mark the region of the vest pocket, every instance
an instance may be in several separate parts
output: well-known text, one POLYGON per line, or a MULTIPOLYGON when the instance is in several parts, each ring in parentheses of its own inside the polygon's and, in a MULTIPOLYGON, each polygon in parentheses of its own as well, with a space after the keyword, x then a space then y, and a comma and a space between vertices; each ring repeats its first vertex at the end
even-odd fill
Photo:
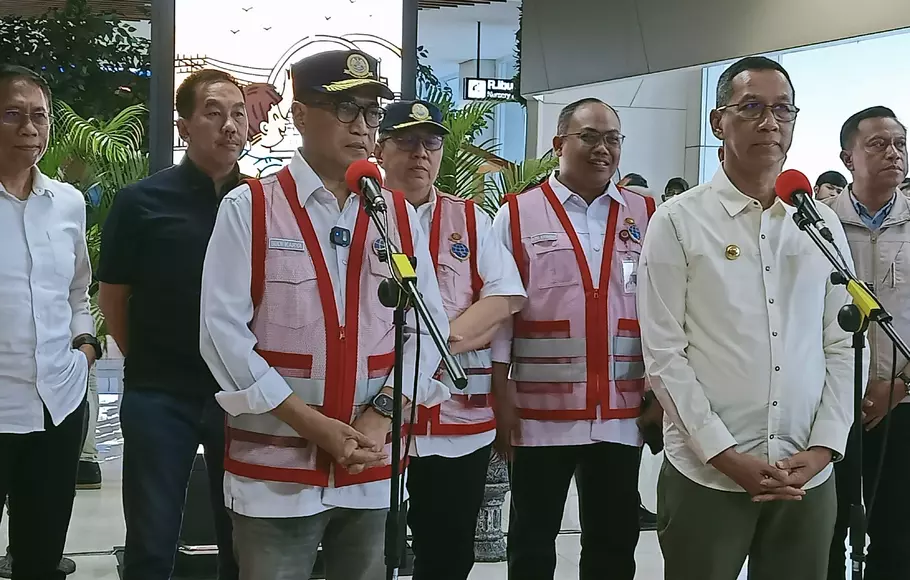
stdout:
POLYGON ((540 289, 545 289, 575 285, 579 282, 579 271, 574 249, 567 235, 563 234, 557 234, 555 239, 541 239, 528 241, 526 245, 531 264, 531 280, 540 289))
POLYGON ((278 256, 267 260, 265 276, 265 300, 269 323, 293 329, 299 329, 322 318, 322 307, 317 287, 316 272, 308 255, 298 256, 278 256))

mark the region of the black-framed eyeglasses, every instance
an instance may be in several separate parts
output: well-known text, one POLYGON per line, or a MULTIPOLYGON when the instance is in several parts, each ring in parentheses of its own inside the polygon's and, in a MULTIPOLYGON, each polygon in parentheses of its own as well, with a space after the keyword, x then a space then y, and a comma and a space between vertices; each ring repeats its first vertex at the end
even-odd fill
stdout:
POLYGON ((423 136, 411 134, 409 135, 400 135, 387 137, 381 141, 392 140, 399 149, 406 152, 415 152, 420 144, 425 150, 431 152, 440 150, 444 144, 444 137, 440 135, 425 135, 423 136))
POLYGON ((593 148, 603 143, 609 148, 618 148, 623 142, 626 137, 617 131, 600 132, 591 130, 576 132, 559 135, 562 138, 572 136, 578 137, 585 146, 593 148))
POLYGON ((17 109, 11 109, 3 112, 0 116, 0 124, 20 127, 25 124, 26 119, 30 119, 33 125, 37 127, 47 127, 51 122, 51 115, 45 111, 34 111, 27 113, 17 109))
POLYGON ((303 104, 333 111, 340 122, 347 124, 352 123, 362 114, 367 127, 375 129, 378 128, 385 115, 385 109, 376 104, 372 104, 364 106, 358 104, 352 101, 311 101, 303 104))
POLYGON ((892 145, 897 152, 901 154, 906 153, 907 149, 907 141, 906 137, 899 136, 892 139, 887 139, 880 137, 876 137, 864 144, 864 150, 869 153, 878 154, 885 153, 892 145))
POLYGON ((717 108, 718 111, 723 111, 729 109, 733 109, 735 113, 743 119, 748 120, 758 120, 764 115, 765 111, 769 109, 776 120, 780 122, 794 122, 800 109, 793 104, 783 103, 779 103, 771 105, 755 101, 748 101, 741 103, 736 103, 722 106, 717 108))

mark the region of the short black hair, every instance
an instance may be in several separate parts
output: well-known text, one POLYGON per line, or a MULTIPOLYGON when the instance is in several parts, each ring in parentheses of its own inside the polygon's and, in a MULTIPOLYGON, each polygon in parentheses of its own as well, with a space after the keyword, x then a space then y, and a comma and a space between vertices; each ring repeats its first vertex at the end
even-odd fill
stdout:
POLYGON ((845 188, 847 184, 847 180, 842 174, 837 171, 831 170, 823 173, 816 179, 815 187, 819 187, 822 185, 827 184, 842 188, 845 188))
POLYGON ((891 118, 898 122, 903 127, 906 133, 906 128, 897 119, 896 115, 892 109, 884 106, 873 106, 858 112, 850 116, 843 125, 840 134, 840 143, 842 150, 846 150, 853 146, 853 141, 859 130, 859 126, 862 121, 867 119, 884 118, 891 118))
POLYGON ((740 73, 748 71, 759 71, 772 70, 780 72, 786 79, 789 84, 795 101, 795 89, 789 74, 781 64, 773 60, 763 56, 751 56, 739 60, 728 67, 720 76, 716 90, 716 107, 719 107, 730 104, 733 94, 733 81, 740 73))
POLYGON ((37 73, 30 69, 21 66, 4 63, 0 65, 0 83, 15 80, 25 80, 34 84, 40 88, 46 99, 50 108, 52 96, 48 83, 37 73))
POLYGON ((636 173, 627 173, 622 179, 626 181, 626 185, 633 186, 648 188, 648 183, 645 178, 641 175, 636 173))
POLYGON ((608 108, 619 118, 618 112, 611 106, 598 98, 589 97, 578 100, 567 105, 559 113, 557 124, 557 135, 565 135, 571 120, 575 113, 580 107, 591 104, 599 104, 608 108))
POLYGON ((181 119, 190 119, 194 113, 197 94, 199 87, 220 82, 224 82, 232 84, 238 88, 243 95, 242 88, 236 79, 228 73, 220 70, 212 69, 202 69, 192 73, 183 80, 177 90, 175 102, 177 111, 181 119))
POLYGON ((665 191, 667 189, 674 188, 674 189, 678 188, 683 191, 687 191, 690 187, 688 183, 684 178, 680 177, 675 177, 670 179, 667 183, 665 187, 665 191))

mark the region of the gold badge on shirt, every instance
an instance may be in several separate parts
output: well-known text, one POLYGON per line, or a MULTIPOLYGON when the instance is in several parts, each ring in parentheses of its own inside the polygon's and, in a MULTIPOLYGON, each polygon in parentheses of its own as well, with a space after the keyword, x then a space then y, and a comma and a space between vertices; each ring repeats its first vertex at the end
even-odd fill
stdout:
POLYGON ((741 254, 741 250, 736 244, 731 244, 726 247, 725 251, 725 255, 726 259, 731 260, 735 260, 739 258, 741 254))

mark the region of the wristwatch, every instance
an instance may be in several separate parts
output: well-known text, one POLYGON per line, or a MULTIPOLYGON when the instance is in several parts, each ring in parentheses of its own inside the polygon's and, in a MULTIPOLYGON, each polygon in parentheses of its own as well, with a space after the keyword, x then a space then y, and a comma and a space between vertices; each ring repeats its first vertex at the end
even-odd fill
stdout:
POLYGON ((101 344, 97 338, 89 334, 83 334, 78 336, 72 341, 72 349, 79 349, 81 346, 88 345, 92 346, 95 352, 95 358, 96 360, 101 358, 103 353, 101 344))
POLYGON ((385 393, 380 392, 371 400, 371 406, 376 412, 382 416, 390 419, 393 417, 394 401, 393 397, 385 393))

